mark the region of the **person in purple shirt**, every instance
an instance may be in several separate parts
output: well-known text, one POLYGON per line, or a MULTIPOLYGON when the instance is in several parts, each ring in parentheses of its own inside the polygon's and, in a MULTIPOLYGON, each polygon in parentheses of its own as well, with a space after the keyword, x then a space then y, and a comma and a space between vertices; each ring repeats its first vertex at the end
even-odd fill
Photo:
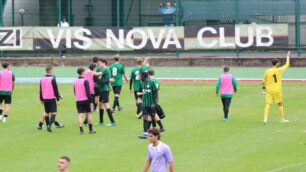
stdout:
POLYGON ((164 143, 160 141, 160 132, 157 128, 152 128, 148 130, 148 135, 149 135, 148 139, 150 142, 149 146, 148 144, 147 160, 143 168, 142 172, 147 172, 151 165, 152 172, 167 172, 167 167, 169 163, 170 172, 174 172, 174 162, 172 154, 169 146, 164 143))

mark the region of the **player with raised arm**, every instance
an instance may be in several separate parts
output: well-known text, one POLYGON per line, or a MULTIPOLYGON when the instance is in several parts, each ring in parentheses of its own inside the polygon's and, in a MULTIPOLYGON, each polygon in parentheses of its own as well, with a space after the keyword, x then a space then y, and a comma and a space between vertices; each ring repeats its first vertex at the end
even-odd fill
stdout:
POLYGON ((290 61, 290 50, 287 55, 286 63, 283 67, 279 67, 279 61, 275 59, 272 60, 272 63, 273 67, 269 69, 266 70, 263 77, 263 88, 264 92, 266 95, 266 103, 264 111, 264 118, 263 123, 266 124, 267 122, 269 112, 271 104, 275 101, 277 103, 278 107, 279 114, 281 118, 281 123, 287 123, 290 121, 284 118, 283 98, 282 93, 282 75, 285 70, 289 67, 290 61))

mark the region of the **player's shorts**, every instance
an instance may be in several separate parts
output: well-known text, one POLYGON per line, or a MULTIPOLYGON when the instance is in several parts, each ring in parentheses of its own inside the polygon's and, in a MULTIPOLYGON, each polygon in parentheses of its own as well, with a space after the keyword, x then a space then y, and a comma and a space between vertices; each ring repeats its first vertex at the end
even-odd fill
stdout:
POLYGON ((0 103, 2 104, 4 100, 5 104, 11 104, 11 95, 0 95, 0 103))
POLYGON ((78 113, 90 113, 91 111, 90 102, 88 101, 77 101, 76 104, 77 109, 78 113))
POLYGON ((95 94, 91 94, 90 104, 91 103, 95 103, 95 94))
POLYGON ((142 110, 142 115, 144 116, 149 115, 153 117, 156 115, 156 108, 147 107, 143 107, 142 110))
POLYGON ((99 102, 104 103, 108 103, 109 101, 109 91, 103 91, 100 93, 99 102))
POLYGON ((136 100, 139 98, 141 99, 143 97, 141 95, 137 95, 138 91, 134 91, 134 96, 136 100))
POLYGON ((271 93, 267 92, 266 95, 266 103, 268 104, 272 104, 274 102, 278 103, 283 102, 282 92, 281 94, 281 92, 275 93, 271 93))
POLYGON ((100 96, 100 88, 96 87, 94 88, 95 94, 94 95, 96 96, 100 96))
POLYGON ((45 112, 48 113, 56 113, 57 111, 57 104, 56 99, 51 99, 49 100, 43 100, 44 104, 45 112))
POLYGON ((114 86, 112 87, 114 94, 120 94, 121 92, 122 86, 114 86))

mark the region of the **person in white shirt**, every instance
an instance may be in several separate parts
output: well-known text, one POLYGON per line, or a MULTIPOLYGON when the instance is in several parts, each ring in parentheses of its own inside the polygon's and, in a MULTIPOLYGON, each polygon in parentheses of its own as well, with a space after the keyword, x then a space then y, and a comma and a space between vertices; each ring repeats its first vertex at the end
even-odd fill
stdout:
MULTIPOLYGON (((63 16, 61 21, 62 22, 58 23, 57 27, 65 27, 65 28, 70 26, 68 22, 67 21, 67 20, 65 16, 63 16)), ((64 48, 60 50, 60 56, 61 58, 65 58, 65 54, 66 52, 65 48, 64 48)))

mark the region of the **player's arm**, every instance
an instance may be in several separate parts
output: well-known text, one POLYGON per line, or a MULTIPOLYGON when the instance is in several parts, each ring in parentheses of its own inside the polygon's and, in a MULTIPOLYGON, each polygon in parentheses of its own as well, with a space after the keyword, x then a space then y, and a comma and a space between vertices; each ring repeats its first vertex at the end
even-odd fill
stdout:
POLYGON ((43 101, 42 92, 42 85, 40 81, 39 94, 39 98, 41 102, 43 101))
POLYGON ((129 84, 129 89, 131 92, 132 88, 132 87, 134 79, 131 73, 129 84))
POLYGON ((89 82, 86 80, 85 79, 84 85, 86 93, 86 95, 89 101, 91 98, 90 89, 89 82))
POLYGON ((125 74, 125 69, 123 64, 122 66, 122 74, 125 80, 125 82, 128 82, 128 79, 126 75, 125 74))
POLYGON ((12 75, 12 90, 14 90, 15 84, 15 77, 13 73, 12 75))
POLYGON ((56 98, 58 102, 60 98, 62 98, 58 90, 58 87, 55 77, 53 77, 52 82, 53 90, 56 98))
POLYGON ((170 172, 174 172, 175 171, 174 168, 174 161, 170 161, 172 162, 169 162, 169 166, 170 172))
POLYGON ((219 78, 216 85, 216 93, 218 96, 219 92, 221 83, 221 78, 219 76, 219 78))
POLYGON ((232 79, 232 83, 234 90, 235 94, 236 93, 238 88, 236 79, 233 77, 232 79))
POLYGON ((151 161, 150 160, 146 161, 146 163, 144 165, 142 172, 147 172, 149 168, 151 165, 151 161))
POLYGON ((282 72, 283 72, 289 67, 290 63, 290 53, 291 55, 290 51, 288 51, 286 60, 286 64, 278 69, 282 72))
POLYGON ((267 72, 265 72, 263 78, 262 85, 262 89, 265 90, 266 89, 267 77, 267 72))

